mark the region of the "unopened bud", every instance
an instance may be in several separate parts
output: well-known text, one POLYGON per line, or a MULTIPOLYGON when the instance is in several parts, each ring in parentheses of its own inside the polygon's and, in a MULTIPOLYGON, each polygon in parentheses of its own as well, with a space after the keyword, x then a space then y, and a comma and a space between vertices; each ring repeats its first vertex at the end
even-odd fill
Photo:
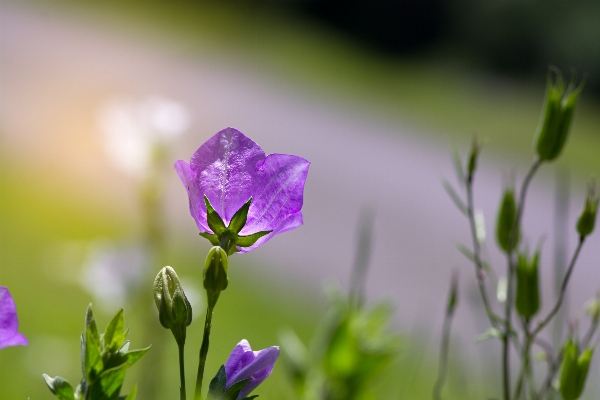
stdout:
POLYGON ((515 305, 518 312, 523 318, 530 318, 538 312, 540 305, 538 269, 539 261, 539 251, 537 251, 530 260, 527 254, 519 254, 516 269, 516 282, 517 280, 515 305))
POLYGON ((155 303, 159 312, 159 319, 163 327, 170 329, 175 333, 174 329, 179 330, 189 325, 192 320, 192 308, 186 297, 178 277, 174 269, 169 266, 165 266, 157 275, 154 282, 154 297, 155 303))
POLYGON ((564 400, 575 400, 579 398, 583 392, 589 367, 593 353, 593 348, 588 348, 579 355, 579 347, 569 339, 564 348, 563 355, 562 369, 560 379, 560 392, 564 400))
POLYGON ((207 256, 203 275, 204 279, 203 283, 208 295, 209 308, 214 307, 221 291, 225 290, 228 285, 228 256, 224 249, 219 246, 213 246, 210 250, 207 256))
POLYGON ((580 237, 585 237, 591 234, 594 230, 597 211, 600 196, 597 192, 597 188, 594 182, 589 185, 588 192, 584 208, 578 220, 576 227, 580 237))
POLYGON ((554 83, 549 72, 544 109, 540 120, 536 134, 536 151, 540 160, 545 161, 550 161, 555 159, 559 155, 563 148, 568 136, 574 112, 583 84, 576 87, 573 81, 566 85, 559 71, 556 71, 556 81, 554 83))
POLYGON ((519 228, 517 225, 517 207, 514 192, 512 188, 507 188, 503 195, 498 213, 497 220, 496 235, 498 243, 501 249, 508 253, 514 250, 519 239, 519 228))

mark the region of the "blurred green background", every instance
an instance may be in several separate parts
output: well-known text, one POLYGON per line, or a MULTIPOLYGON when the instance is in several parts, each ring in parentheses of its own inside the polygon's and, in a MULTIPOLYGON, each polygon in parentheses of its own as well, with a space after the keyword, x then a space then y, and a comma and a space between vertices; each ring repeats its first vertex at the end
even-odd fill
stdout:
MULTIPOLYGON (((408 121, 433 140, 449 140, 466 145, 475 130, 493 143, 498 155, 520 162, 530 156, 531 134, 537 123, 545 84, 544 77, 549 64, 587 74, 587 82, 569 148, 560 163, 582 177, 600 173, 600 53, 596 38, 600 37, 600 6, 589 2, 532 2, 502 1, 490 3, 465 0, 457 2, 439 0, 392 2, 282 0, 276 1, 224 2, 161 1, 131 2, 113 1, 18 3, 41 19, 49 15, 139 40, 140 46, 151 46, 186 60, 209 56, 230 57, 253 69, 260 69, 298 89, 299 95, 323 96, 332 101, 391 122, 408 121)), ((92 298, 79 282, 88 251, 98 240, 128 244, 144 241, 144 217, 137 194, 136 184, 119 181, 109 193, 82 190, 77 166, 70 176, 64 166, 38 163, 32 156, 14 151, 8 144, 11 125, 0 120, 3 142, 0 152, 0 285, 8 286, 17 303, 21 331, 29 338, 30 345, 0 350, 0 399, 51 398, 40 374, 61 375, 75 385, 79 377, 78 353, 85 308, 92 298)), ((207 371, 215 371, 242 336, 258 349, 278 343, 277 331, 290 326, 307 342, 324 312, 320 283, 308 289, 286 281, 271 282, 264 272, 256 273, 240 255, 232 259, 231 285, 222 296, 214 318, 213 338, 207 371)), ((132 348, 146 347, 150 340, 157 355, 151 368, 165 372, 157 386, 156 399, 175 398, 177 391, 176 346, 165 330, 145 318, 153 313, 149 287, 140 288, 164 264, 172 265, 199 290, 203 260, 208 248, 204 243, 192 246, 170 229, 165 232, 164 246, 135 290, 141 297, 124 304, 126 322, 131 328, 132 348)), ((400 357, 383 376, 383 382, 391 382, 400 399, 428 399, 435 379, 437 336, 421 340, 400 329, 405 336, 400 357)), ((448 391, 449 399, 482 398, 486 384, 472 384, 465 394, 465 374, 458 368, 451 368, 448 391)), ((294 398, 283 371, 277 370, 256 392, 266 399, 294 398)), ((198 306, 187 344, 188 385, 192 386, 203 315, 198 306)), ((150 361, 144 358, 129 372, 128 385, 144 381, 144 363, 150 361)), ((115 311, 97 309, 97 319, 102 329, 115 311)), ((468 369, 469 362, 455 354, 453 363, 468 369)), ((110 178, 100 172, 93 176, 110 188, 110 178)), ((73 115, 54 117, 71 119, 74 126, 81 123, 75 109, 73 115)), ((2 95, 2 108, 8 111, 11 100, 2 95)), ((11 38, 2 37, 3 46, 11 38)), ((11 63, 3 57, 0 63, 11 63)))

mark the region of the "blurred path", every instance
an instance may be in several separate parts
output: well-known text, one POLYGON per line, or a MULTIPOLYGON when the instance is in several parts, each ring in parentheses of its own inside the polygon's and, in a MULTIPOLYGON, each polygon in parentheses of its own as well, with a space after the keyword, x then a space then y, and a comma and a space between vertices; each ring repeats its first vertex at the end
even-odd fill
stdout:
MULTIPOLYGON (((397 320, 405 330, 419 327, 427 332, 440 325, 451 269, 459 267, 462 297, 455 328, 462 333, 462 345, 471 346, 471 337, 487 328, 479 305, 470 301, 476 297, 472 267, 455 248, 457 242, 469 243, 467 225, 445 193, 440 182, 443 176, 455 183, 449 146, 411 126, 397 126, 354 109, 340 107, 333 99, 318 97, 246 65, 231 55, 213 54, 192 58, 127 37, 120 37, 113 29, 69 19, 61 15, 0 4, 0 128, 3 151, 44 174, 63 174, 93 196, 111 196, 132 209, 133 185, 106 161, 96 123, 98 109, 116 95, 139 97, 157 93, 184 102, 193 113, 192 129, 177 146, 174 158, 188 159, 198 146, 222 127, 235 126, 251 137, 268 152, 294 153, 312 161, 305 194, 304 227, 273 239, 269 244, 243 258, 262 266, 262 273, 307 286, 310 294, 325 280, 337 281, 346 287, 353 256, 359 211, 366 206, 375 210, 376 216, 373 256, 367 286, 368 298, 391 297, 397 308, 397 320)), ((552 173, 544 170, 541 179, 533 183, 524 221, 532 247, 543 235, 552 236, 553 194, 552 173)), ((484 153, 476 188, 476 199, 485 213, 491 250, 495 206, 504 177, 514 171, 513 166, 501 164, 484 153)), ((571 293, 572 314, 600 287, 600 234, 596 233, 585 248, 572 280, 576 287, 571 293)), ((191 242, 197 240, 195 225, 189 216, 185 194, 174 172, 169 175, 169 211, 178 233, 191 242)), ((552 283, 550 247, 554 244, 550 238, 545 244, 543 282, 547 290, 552 283)), ((570 221, 572 226, 582 203, 583 187, 572 185, 576 196, 571 200, 570 221)), ((494 249, 490 254, 499 266, 502 261, 494 249)), ((518 165, 517 177, 521 179, 525 166, 518 165)), ((243 269, 240 256, 231 263, 243 269)), ((438 335, 431 332, 431 336, 437 350, 438 335)), ((574 249, 574 234, 569 239, 569 249, 574 249)), ((548 289, 543 306, 550 306, 548 289)))

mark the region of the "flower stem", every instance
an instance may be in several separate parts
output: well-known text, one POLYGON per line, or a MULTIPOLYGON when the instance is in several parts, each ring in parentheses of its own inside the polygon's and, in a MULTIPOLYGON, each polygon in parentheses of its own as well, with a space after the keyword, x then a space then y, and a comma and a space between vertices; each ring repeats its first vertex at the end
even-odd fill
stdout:
POLYGON ((180 400, 186 400, 186 389, 185 377, 184 354, 184 349, 185 343, 179 343, 178 341, 179 359, 180 381, 180 400))
POLYGON ((210 302, 207 308, 206 316, 204 328, 203 339, 201 346, 199 357, 199 363, 196 383, 195 396, 195 400, 202 400, 202 388, 203 378, 206 360, 209 347, 209 338, 211 329, 211 325, 214 306, 211 307, 210 302))

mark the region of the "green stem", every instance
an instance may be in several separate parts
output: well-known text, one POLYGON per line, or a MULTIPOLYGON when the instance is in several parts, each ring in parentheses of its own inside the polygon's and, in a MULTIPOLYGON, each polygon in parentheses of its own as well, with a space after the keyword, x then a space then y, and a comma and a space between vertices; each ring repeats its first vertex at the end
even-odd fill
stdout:
POLYGON ((205 323, 204 327, 203 340, 201 346, 199 357, 199 363, 196 383, 195 396, 195 400, 202 400, 202 388, 203 378, 206 360, 209 347, 209 339, 211 328, 212 317, 214 306, 209 305, 207 309, 205 323))
POLYGON ((185 344, 184 342, 180 343, 178 341, 179 359, 180 381, 180 400, 186 400, 186 389, 185 376, 184 355, 184 348, 185 344))

